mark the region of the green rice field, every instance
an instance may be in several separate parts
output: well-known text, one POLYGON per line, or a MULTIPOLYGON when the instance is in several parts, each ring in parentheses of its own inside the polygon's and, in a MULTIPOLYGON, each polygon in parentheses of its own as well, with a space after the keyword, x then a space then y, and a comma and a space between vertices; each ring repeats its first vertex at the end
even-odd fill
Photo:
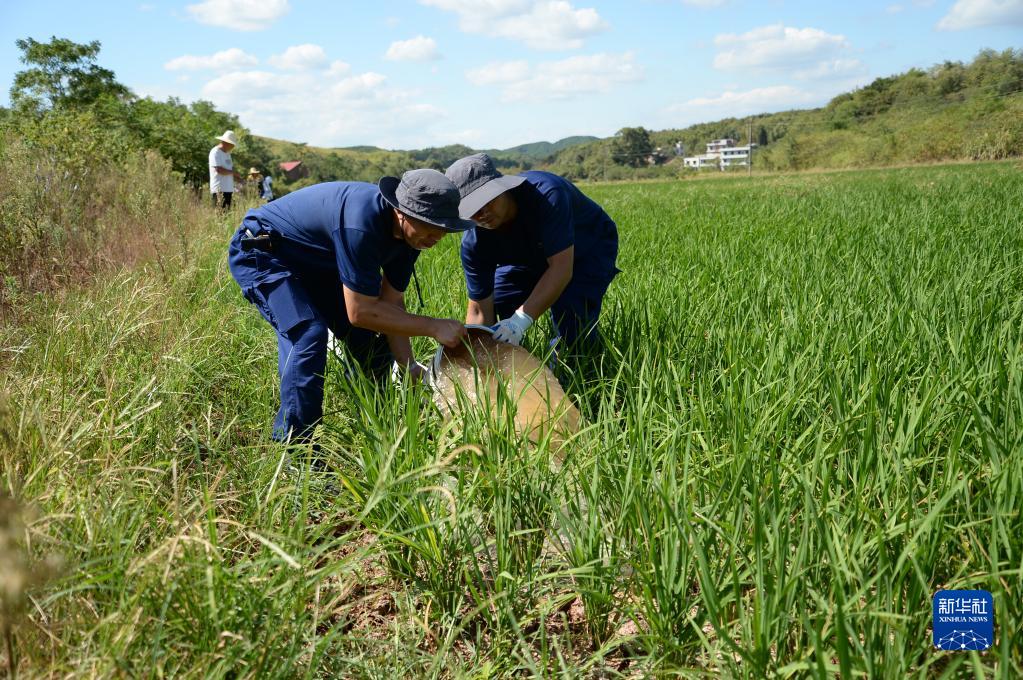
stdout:
MULTIPOLYGON (((94 287, 31 303, 31 313, 0 329, 0 488, 10 495, 0 519, 0 591, 4 594, 0 669, 12 665, 21 677, 452 677, 1023 678, 1023 168, 1016 162, 867 171, 583 186, 620 225, 620 275, 610 289, 601 323, 609 347, 601 362, 585 373, 557 367, 584 416, 585 428, 558 455, 515 434, 507 409, 444 422, 421 386, 381 389, 330 361, 321 443, 331 471, 288 473, 283 449, 269 441, 269 424, 277 407, 276 346, 271 330, 242 296, 226 270, 226 243, 240 215, 225 218, 173 259, 123 272, 94 287), (931 597, 940 589, 984 589, 993 593, 996 640, 986 652, 941 652, 931 642, 931 597)), ((425 314, 461 318, 466 298, 454 236, 419 259, 425 314)), ((527 335, 527 347, 542 355, 550 335, 546 319, 527 335)), ((417 353, 430 356, 433 342, 419 339, 417 353)))

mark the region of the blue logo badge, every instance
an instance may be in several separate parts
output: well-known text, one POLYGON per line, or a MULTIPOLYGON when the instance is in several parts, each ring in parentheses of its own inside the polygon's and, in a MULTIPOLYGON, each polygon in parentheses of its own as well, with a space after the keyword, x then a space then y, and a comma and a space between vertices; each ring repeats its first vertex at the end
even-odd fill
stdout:
POLYGON ((993 599, 990 592, 983 590, 941 590, 933 596, 933 644, 939 649, 951 651, 986 650, 994 643, 994 618, 993 599))

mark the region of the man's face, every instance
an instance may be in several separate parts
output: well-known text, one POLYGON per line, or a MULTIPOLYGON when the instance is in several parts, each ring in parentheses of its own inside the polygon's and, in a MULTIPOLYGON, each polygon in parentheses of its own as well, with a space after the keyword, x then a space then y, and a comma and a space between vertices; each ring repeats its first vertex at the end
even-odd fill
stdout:
POLYGON ((426 250, 437 244, 447 232, 443 230, 405 215, 398 211, 399 227, 403 240, 409 245, 417 250, 426 250))
POLYGON ((517 212, 517 205, 508 191, 499 195, 486 204, 475 213, 471 219, 483 227, 491 230, 498 229, 513 220, 517 212))
POLYGON ((222 149, 226 152, 229 153, 233 150, 234 146, 233 144, 226 142, 221 141, 221 145, 222 149))

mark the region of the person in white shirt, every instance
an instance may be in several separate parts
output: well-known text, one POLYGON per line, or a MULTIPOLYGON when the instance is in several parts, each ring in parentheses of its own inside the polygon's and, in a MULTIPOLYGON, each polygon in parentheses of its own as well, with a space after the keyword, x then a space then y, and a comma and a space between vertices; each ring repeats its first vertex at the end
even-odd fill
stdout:
POLYGON ((218 193, 221 197, 220 208, 225 211, 230 208, 236 174, 233 169, 233 163, 230 153, 237 143, 235 133, 228 129, 224 134, 217 138, 221 142, 211 149, 209 156, 210 176, 210 187, 212 202, 214 208, 218 207, 218 193))

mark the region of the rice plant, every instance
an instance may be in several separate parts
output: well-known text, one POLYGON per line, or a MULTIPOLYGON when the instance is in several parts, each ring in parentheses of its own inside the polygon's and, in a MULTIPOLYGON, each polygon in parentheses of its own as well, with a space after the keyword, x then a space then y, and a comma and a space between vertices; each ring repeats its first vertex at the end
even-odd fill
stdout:
MULTIPOLYGON (((604 676, 853 677, 1017 677, 1023 675, 1023 257, 1023 192, 1018 165, 986 165, 586 187, 620 224, 622 272, 606 300, 602 322, 608 351, 585 372, 565 362, 557 371, 583 413, 583 428, 559 453, 516 432, 508 406, 445 421, 422 388, 381 386, 330 361, 324 424, 316 436, 328 470, 302 463, 289 473, 284 450, 269 441, 269 423, 276 408, 275 343, 265 323, 246 305, 224 269, 225 223, 193 244, 172 267, 173 283, 143 266, 56 301, 37 300, 19 324, 0 327, 0 386, 11 406, 3 441, 3 491, 37 509, 25 531, 31 560, 59 553, 66 565, 54 581, 33 588, 14 645, 22 674, 396 677, 604 676), (987 652, 939 653, 930 642, 931 595, 941 588, 983 588, 995 595, 996 642, 987 652)), ((419 260, 425 313, 461 317, 466 299, 453 238, 419 260)), ((542 357, 551 335, 542 322, 527 336, 527 347, 542 357)), ((430 355, 430 342, 416 340, 417 353, 430 355)))

